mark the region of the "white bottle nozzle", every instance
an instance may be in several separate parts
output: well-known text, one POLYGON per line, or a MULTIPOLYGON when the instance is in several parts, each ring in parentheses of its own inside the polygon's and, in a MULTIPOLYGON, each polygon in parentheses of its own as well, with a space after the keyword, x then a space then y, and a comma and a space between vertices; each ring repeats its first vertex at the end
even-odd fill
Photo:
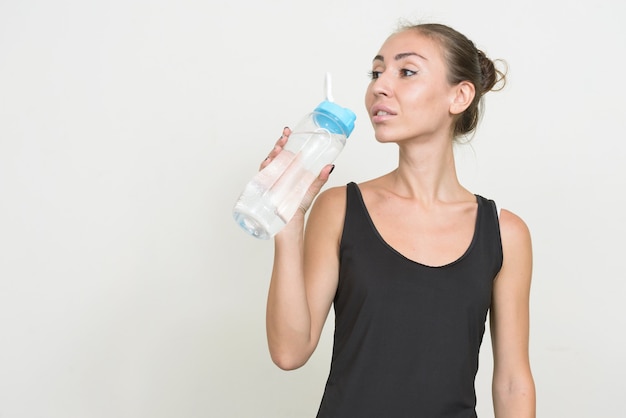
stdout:
POLYGON ((334 102, 334 99, 332 95, 332 83, 331 76, 330 72, 327 72, 326 75, 325 80, 326 100, 330 102, 334 102))

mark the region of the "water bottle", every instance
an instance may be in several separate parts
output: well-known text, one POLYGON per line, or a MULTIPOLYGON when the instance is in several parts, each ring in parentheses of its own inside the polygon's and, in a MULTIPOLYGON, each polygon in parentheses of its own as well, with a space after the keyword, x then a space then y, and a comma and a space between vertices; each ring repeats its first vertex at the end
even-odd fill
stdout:
POLYGON ((234 219, 243 229, 253 236, 262 239, 270 239, 286 225, 296 212, 306 192, 324 166, 333 162, 340 153, 353 129, 356 115, 348 109, 340 106, 329 100, 324 100, 293 129, 283 149, 265 168, 258 172, 246 186, 236 203, 233 212, 234 219))

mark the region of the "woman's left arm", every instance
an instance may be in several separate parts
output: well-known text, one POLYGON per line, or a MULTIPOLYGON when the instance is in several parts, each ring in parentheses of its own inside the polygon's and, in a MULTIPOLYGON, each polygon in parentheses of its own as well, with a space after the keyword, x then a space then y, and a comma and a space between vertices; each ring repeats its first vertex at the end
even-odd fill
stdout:
POLYGON ((534 418, 536 414, 535 387, 529 360, 529 302, 532 268, 532 248, 529 230, 523 220, 516 215, 506 210, 502 210, 500 216, 500 224, 503 252, 503 265, 494 282, 490 322, 494 361, 493 382, 492 387, 495 418, 534 418))

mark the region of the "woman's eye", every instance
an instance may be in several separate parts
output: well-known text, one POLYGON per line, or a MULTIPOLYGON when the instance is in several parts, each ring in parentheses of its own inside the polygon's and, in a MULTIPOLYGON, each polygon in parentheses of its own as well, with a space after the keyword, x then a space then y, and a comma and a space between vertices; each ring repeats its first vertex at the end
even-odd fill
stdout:
POLYGON ((368 73, 371 80, 376 80, 380 76, 381 72, 379 71, 371 71, 368 73))
POLYGON ((414 75, 417 74, 417 71, 406 69, 401 69, 400 72, 401 76, 405 77, 409 77, 414 75))

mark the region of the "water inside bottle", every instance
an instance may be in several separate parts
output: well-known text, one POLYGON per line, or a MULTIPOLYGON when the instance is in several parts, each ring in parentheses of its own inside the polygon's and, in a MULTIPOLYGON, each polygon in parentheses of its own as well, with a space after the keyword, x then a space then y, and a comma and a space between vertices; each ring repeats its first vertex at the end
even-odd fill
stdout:
POLYGON ((285 171, 294 158, 294 154, 284 149, 270 164, 256 174, 253 178, 246 186, 239 198, 233 210, 233 216, 235 220, 245 231, 254 236, 261 239, 269 239, 286 223, 276 216, 276 205, 270 197, 269 191, 278 179, 281 173, 285 171))

